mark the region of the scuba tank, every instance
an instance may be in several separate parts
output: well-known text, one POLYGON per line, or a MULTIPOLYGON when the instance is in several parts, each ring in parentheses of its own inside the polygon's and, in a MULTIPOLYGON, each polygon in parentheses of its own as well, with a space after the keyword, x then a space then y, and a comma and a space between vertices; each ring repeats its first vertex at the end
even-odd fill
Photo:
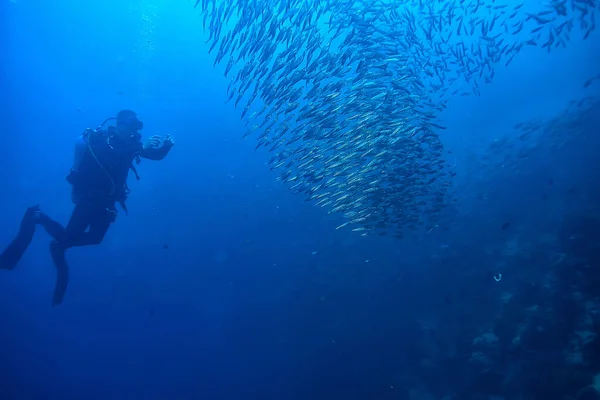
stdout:
MULTIPOLYGON (((102 135, 104 126, 110 121, 116 120, 116 117, 109 117, 102 122, 96 129, 87 128, 81 133, 82 138, 87 145, 87 149, 92 157, 110 181, 110 190, 108 194, 109 196, 113 196, 117 189, 116 185, 112 176, 106 169, 104 165, 100 162, 95 153, 91 141, 93 136, 102 135)), ((67 181, 74 186, 76 185, 77 177, 77 171, 72 168, 70 173, 67 177, 67 181)), ((137 181, 141 179, 134 164, 132 163, 129 168, 134 172, 137 181)), ((111 149, 115 149, 111 141, 112 136, 108 135, 106 139, 106 143, 111 149)), ((135 162, 139 165, 141 161, 139 154, 135 154, 134 158, 135 162)), ((124 204, 124 200, 119 200, 126 213, 128 213, 124 204)), ((125 182, 125 194, 129 195, 129 189, 125 182)), ((136 135, 140 135, 138 133, 130 136, 133 140, 136 135)))

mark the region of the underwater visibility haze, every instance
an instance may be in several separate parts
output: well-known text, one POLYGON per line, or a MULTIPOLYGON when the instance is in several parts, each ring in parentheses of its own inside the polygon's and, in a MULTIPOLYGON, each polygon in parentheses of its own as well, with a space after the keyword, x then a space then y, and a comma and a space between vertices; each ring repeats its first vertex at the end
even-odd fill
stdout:
POLYGON ((0 3, 0 112, 2 117, 0 263, 0 400, 40 399, 481 400, 600 400, 600 41, 598 0, 112 0, 88 2, 5 0, 0 3))

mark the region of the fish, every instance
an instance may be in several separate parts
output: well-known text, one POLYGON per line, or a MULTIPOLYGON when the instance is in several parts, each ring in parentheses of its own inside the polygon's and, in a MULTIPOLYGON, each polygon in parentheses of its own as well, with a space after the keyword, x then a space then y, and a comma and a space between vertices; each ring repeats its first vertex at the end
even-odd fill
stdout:
MULTIPOLYGON (((488 150, 473 168, 477 175, 492 175, 501 171, 506 171, 510 173, 519 171, 524 168, 523 162, 531 155, 535 156, 536 153, 546 154, 563 153, 562 148, 566 146, 580 145, 581 135, 594 135, 593 127, 597 125, 596 115, 600 115, 600 98, 592 96, 587 96, 583 98, 571 101, 557 116, 544 120, 537 118, 515 124, 516 131, 495 139, 490 145, 488 150)), ((546 180, 547 184, 551 186, 555 184, 555 179, 551 177, 546 180)), ((541 196, 542 200, 546 200, 550 194, 546 193, 541 196)))
POLYGON ((583 87, 586 88, 590 86, 595 80, 600 80, 600 74, 597 75, 589 79, 584 82, 583 87))
MULTIPOLYGON (((197 0, 194 5, 201 15, 201 24, 207 35, 208 51, 229 82, 226 102, 236 108, 244 125, 253 127, 244 131, 243 137, 255 137, 257 150, 273 154, 268 167, 277 175, 276 180, 297 195, 342 219, 335 229, 346 229, 364 236, 404 237, 407 230, 428 229, 454 219, 457 212, 454 184, 455 171, 446 158, 441 135, 446 128, 443 113, 450 98, 457 96, 479 96, 483 85, 494 81, 497 67, 508 66, 525 46, 534 46, 551 50, 568 44, 575 21, 584 20, 590 33, 593 29, 593 0, 577 2, 577 7, 565 7, 566 0, 557 0, 544 9, 523 11, 523 2, 511 7, 480 0, 450 0, 439 7, 417 0, 394 2, 355 0, 197 0)), ((520 135, 526 138, 534 131, 526 130, 520 135)))

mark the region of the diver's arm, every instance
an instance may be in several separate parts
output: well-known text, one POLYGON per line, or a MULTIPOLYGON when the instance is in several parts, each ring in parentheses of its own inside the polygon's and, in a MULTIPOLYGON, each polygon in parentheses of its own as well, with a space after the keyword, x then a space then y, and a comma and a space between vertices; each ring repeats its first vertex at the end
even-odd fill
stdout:
POLYGON ((140 155, 140 157, 152 160, 160 160, 164 159, 171 149, 171 148, 172 147, 163 145, 164 146, 153 148, 143 148, 139 155, 140 155))
POLYGON ((160 160, 164 159, 174 145, 174 142, 171 135, 167 134, 164 140, 160 146, 161 138, 159 135, 152 136, 144 145, 142 150, 139 155, 144 158, 152 160, 160 160))

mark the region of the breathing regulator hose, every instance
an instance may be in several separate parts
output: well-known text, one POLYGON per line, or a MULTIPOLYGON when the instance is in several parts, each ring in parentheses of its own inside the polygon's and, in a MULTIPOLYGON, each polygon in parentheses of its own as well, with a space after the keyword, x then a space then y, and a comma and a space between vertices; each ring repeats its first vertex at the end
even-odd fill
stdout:
MULTIPOLYGON (((106 175, 109 179, 111 184, 111 189, 109 195, 110 197, 115 193, 116 189, 116 185, 112 176, 108 172, 104 166, 98 159, 90 144, 89 140, 90 134, 99 132, 104 126, 108 122, 112 120, 116 120, 116 117, 110 117, 104 121, 95 129, 87 128, 82 134, 83 139, 86 143, 91 155, 98 165, 106 175)), ((109 139, 107 137, 107 143, 110 145, 109 139)))

